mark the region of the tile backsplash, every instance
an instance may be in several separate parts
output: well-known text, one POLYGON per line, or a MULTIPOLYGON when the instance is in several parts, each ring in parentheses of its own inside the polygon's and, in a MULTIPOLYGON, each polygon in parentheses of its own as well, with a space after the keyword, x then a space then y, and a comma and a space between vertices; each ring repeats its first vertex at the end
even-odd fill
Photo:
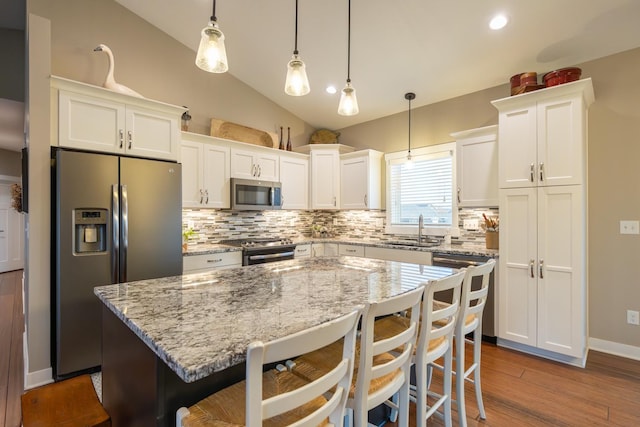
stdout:
MULTIPOLYGON (((312 236, 312 225, 318 225, 334 236, 349 239, 390 240, 407 237, 385 233, 386 211, 299 211, 289 210, 267 211, 235 211, 204 209, 183 209, 183 228, 192 227, 196 234, 190 239, 190 243, 216 243, 222 240, 249 238, 303 238, 312 236)), ((476 218, 483 224, 482 213, 494 218, 498 216, 497 208, 485 208, 481 209, 459 209, 460 240, 484 240, 484 230, 464 230, 462 226, 464 219, 476 218)))

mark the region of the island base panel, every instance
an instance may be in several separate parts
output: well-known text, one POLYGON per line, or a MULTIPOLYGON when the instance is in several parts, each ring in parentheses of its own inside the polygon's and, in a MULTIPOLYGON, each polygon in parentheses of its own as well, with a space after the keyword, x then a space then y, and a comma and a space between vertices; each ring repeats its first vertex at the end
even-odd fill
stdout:
POLYGON ((187 383, 182 380, 161 360, 117 317, 107 307, 103 307, 102 370, 103 405, 111 418, 112 426, 143 427, 153 426, 164 427, 175 427, 175 411, 182 406, 190 406, 214 392, 243 379, 245 375, 245 364, 240 364, 192 383, 187 383))

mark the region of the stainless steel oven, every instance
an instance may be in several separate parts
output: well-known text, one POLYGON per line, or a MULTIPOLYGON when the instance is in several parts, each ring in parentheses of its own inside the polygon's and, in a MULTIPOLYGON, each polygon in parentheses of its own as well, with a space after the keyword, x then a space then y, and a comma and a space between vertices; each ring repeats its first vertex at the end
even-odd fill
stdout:
POLYGON ((242 247, 242 265, 245 266, 279 261, 293 259, 296 246, 291 239, 252 238, 254 239, 227 240, 219 243, 242 247))
MULTIPOLYGON (((435 266, 441 266, 459 269, 482 264, 488 261, 491 257, 434 252, 432 255, 432 264, 435 266)), ((483 340, 494 343, 496 343, 495 308, 495 291, 494 286, 495 268, 490 277, 489 287, 487 299, 483 313, 482 324, 482 330, 483 340)), ((477 277, 472 284, 472 289, 476 289, 480 287, 481 283, 481 278, 477 277)), ((446 301, 451 299, 451 295, 435 295, 438 300, 446 301)))

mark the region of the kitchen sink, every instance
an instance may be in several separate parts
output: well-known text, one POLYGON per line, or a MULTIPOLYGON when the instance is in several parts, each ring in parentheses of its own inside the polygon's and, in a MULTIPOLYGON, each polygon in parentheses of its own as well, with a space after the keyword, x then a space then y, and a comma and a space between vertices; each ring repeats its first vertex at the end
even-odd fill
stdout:
POLYGON ((417 241, 410 240, 408 241, 391 241, 383 242, 383 244, 400 247, 408 247, 406 246, 413 247, 417 246, 420 247, 433 247, 441 245, 439 241, 431 241, 418 243, 417 241))

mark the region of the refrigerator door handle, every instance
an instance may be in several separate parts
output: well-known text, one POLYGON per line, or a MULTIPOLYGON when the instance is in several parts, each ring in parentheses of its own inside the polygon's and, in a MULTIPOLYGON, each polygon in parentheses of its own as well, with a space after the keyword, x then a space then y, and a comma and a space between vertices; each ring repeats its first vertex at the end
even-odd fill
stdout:
POLYGON ((127 262, 128 240, 128 204, 127 185, 121 185, 122 209, 122 213, 121 217, 122 221, 122 235, 120 254, 121 254, 120 261, 120 283, 127 282, 127 262))
POLYGON ((112 240, 111 263, 112 266, 111 271, 111 283, 118 283, 119 261, 118 255, 119 253, 119 234, 120 230, 119 215, 120 206, 119 197, 119 186, 116 184, 112 184, 112 240))

